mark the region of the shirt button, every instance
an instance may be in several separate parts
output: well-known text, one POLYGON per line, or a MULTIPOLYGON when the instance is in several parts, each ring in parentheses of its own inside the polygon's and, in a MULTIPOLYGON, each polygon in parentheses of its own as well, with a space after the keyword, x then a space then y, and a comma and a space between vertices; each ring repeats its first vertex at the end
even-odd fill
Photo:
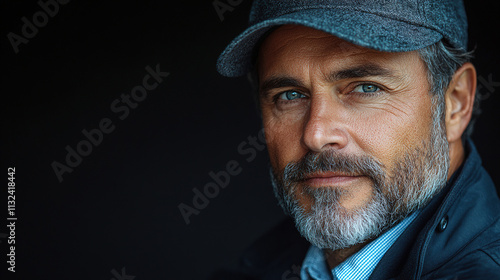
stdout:
POLYGON ((448 217, 446 214, 441 220, 438 225, 437 230, 438 232, 442 232, 447 228, 448 222, 448 217))

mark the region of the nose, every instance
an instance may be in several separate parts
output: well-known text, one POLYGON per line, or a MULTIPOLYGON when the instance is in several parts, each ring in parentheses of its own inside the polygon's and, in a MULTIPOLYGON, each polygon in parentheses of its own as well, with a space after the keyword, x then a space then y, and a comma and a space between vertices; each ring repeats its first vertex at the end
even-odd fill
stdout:
POLYGON ((308 116, 303 130, 302 143, 307 149, 316 152, 321 152, 330 149, 343 149, 348 144, 348 135, 345 124, 345 113, 340 102, 333 97, 329 96, 321 96, 323 97, 311 98, 311 101, 308 116))

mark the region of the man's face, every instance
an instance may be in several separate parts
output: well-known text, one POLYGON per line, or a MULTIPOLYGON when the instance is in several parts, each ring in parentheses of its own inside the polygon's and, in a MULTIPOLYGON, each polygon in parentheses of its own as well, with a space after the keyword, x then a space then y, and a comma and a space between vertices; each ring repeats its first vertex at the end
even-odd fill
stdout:
POLYGON ((448 166, 448 146, 438 117, 434 113, 434 107, 425 65, 416 52, 400 53, 385 53, 356 46, 326 33, 302 26, 287 25, 278 28, 267 37, 261 46, 257 63, 259 77, 260 99, 263 121, 277 195, 284 207, 295 219, 301 232, 312 231, 326 239, 350 234, 349 231, 360 231, 359 236, 349 241, 332 243, 318 241, 316 245, 333 249, 349 246, 375 236, 386 227, 400 219, 426 202, 446 181, 448 166))

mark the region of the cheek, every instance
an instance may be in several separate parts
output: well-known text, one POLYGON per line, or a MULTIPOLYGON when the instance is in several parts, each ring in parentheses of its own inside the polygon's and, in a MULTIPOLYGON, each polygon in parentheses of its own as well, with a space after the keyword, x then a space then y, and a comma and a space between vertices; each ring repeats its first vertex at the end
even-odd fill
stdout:
POLYGON ((356 142, 360 144, 362 150, 378 159, 389 169, 407 152, 417 147, 421 146, 422 142, 429 139, 432 117, 430 107, 430 101, 425 98, 420 99, 412 98, 403 102, 396 101, 391 105, 379 110, 373 110, 366 114, 361 114, 356 120, 356 142))
POLYGON ((303 129, 303 122, 297 119, 293 121, 286 119, 263 115, 263 123, 265 131, 267 145, 270 158, 271 164, 275 170, 283 170, 286 165, 292 161, 299 161, 306 152, 300 145, 303 129))

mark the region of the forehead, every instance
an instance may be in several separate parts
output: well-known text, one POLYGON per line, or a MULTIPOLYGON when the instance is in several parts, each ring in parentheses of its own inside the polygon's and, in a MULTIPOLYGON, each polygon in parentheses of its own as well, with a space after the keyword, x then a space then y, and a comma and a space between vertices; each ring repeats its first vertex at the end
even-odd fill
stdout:
POLYGON ((407 71, 416 68, 413 70, 420 70, 425 69, 423 62, 416 51, 410 52, 395 53, 383 52, 358 46, 330 34, 308 27, 297 25, 285 25, 279 27, 266 37, 259 49, 257 64, 260 77, 285 73, 299 72, 307 68, 301 67, 292 67, 295 65, 308 66, 320 70, 324 68, 329 71, 333 68, 340 68, 348 66, 355 66, 367 63, 374 64, 379 64, 390 68, 396 72, 407 71))

